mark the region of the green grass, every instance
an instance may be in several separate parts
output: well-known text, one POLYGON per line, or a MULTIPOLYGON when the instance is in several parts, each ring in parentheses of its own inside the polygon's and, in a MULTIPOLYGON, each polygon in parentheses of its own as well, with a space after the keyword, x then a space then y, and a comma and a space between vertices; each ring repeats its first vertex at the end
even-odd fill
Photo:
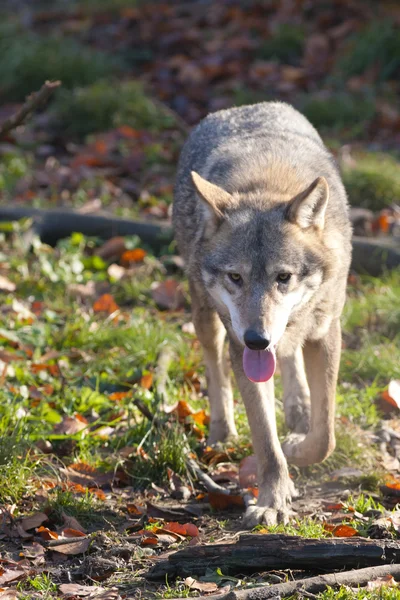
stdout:
MULTIPOLYGON (((267 528, 269 534, 274 534, 297 535, 306 538, 310 538, 317 539, 327 537, 331 537, 331 534, 324 529, 323 524, 319 521, 314 520, 310 518, 306 518, 301 520, 297 519, 291 523, 286 525, 281 524, 273 526, 267 528)), ((259 525, 253 530, 256 533, 261 530, 261 531, 265 530, 265 526, 259 525)))
POLYGON ((393 338, 400 330, 400 306, 398 300, 400 293, 400 270, 395 270, 380 278, 375 278, 363 276, 361 285, 356 287, 349 287, 342 318, 342 324, 345 332, 368 336, 376 333, 380 336, 387 338, 393 338))
POLYGON ((303 53, 305 38, 305 33, 302 27, 290 24, 280 24, 272 35, 259 46, 257 50, 257 58, 265 60, 275 60, 283 63, 298 64, 303 53))
POLYGON ((387 154, 369 152, 356 157, 356 164, 353 166, 343 166, 343 180, 349 197, 350 203, 354 206, 359 206, 375 210, 379 210, 393 203, 397 202, 400 192, 400 172, 398 160, 387 154))
POLYGON ((64 88, 69 88, 88 85, 107 76, 114 76, 123 69, 121 62, 114 57, 81 44, 76 40, 66 37, 42 37, 6 23, 0 27, 0 48, 2 59, 0 66, 0 78, 2 83, 1 98, 8 101, 22 101, 25 96, 38 89, 47 80, 61 80, 64 88))
POLYGON ((104 503, 97 499, 96 495, 87 491, 83 494, 77 494, 70 490, 65 490, 57 487, 50 491, 47 507, 49 517, 53 523, 63 524, 65 515, 76 518, 83 527, 95 527, 96 525, 100 527, 105 525, 105 521, 101 514, 104 507, 104 503))
POLYGON ((329 587, 326 591, 321 593, 316 596, 319 600, 399 600, 400 596, 400 591, 394 587, 385 587, 375 590, 368 591, 364 588, 361 588, 355 592, 347 587, 342 586, 338 589, 329 587))
POLYGON ((371 23, 356 33, 349 39, 348 44, 344 47, 345 53, 338 62, 337 67, 337 75, 344 80, 352 76, 361 75, 374 66, 377 67, 377 78, 379 82, 394 78, 398 76, 400 65, 400 43, 399 28, 388 20, 386 21, 376 21, 371 23))
POLYGON ((374 99, 363 96, 345 93, 335 93, 322 97, 308 95, 300 101, 300 109, 316 128, 323 133, 338 134, 353 137, 364 133, 366 126, 373 118, 376 110, 374 99))
POLYGON ((56 600, 60 597, 57 594, 57 585, 52 580, 50 576, 45 573, 43 573, 32 577, 29 577, 22 582, 17 583, 18 597, 19 600, 30 600, 32 597, 31 593, 40 593, 40 597, 44 600, 56 600))
MULTIPOLYGON (((143 129, 156 132, 174 126, 174 121, 170 114, 163 110, 145 93, 141 84, 135 81, 113 82, 103 80, 86 87, 77 87, 73 90, 62 90, 58 96, 54 109, 60 126, 71 135, 84 136, 90 133, 101 131, 122 125, 127 125, 135 129, 143 129)), ((156 159, 159 160, 159 152, 156 159)))

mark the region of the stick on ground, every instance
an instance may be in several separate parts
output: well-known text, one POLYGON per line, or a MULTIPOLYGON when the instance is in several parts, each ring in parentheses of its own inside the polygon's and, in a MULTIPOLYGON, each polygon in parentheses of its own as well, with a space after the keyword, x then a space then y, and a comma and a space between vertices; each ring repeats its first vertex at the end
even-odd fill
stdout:
MULTIPOLYGON (((396 579, 400 579, 400 564, 391 564, 335 573, 327 574, 300 580, 245 590, 232 590, 226 595, 218 599, 221 600, 271 600, 278 597, 284 598, 303 591, 311 593, 318 593, 324 590, 328 587, 334 587, 342 585, 357 586, 364 586, 369 582, 377 578, 391 575, 396 579)), ((211 595, 206 598, 211 600, 211 595)))
POLYGON ((35 92, 28 96, 20 109, 0 125, 0 137, 3 137, 11 131, 23 123, 26 118, 40 106, 45 103, 57 88, 61 85, 61 81, 46 81, 40 89, 39 91, 35 92))

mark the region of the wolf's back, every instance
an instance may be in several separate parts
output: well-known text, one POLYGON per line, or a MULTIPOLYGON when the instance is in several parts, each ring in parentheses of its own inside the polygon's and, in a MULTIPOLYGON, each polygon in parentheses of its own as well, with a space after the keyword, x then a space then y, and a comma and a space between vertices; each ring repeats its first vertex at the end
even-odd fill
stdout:
POLYGON ((196 171, 203 177, 231 193, 237 191, 246 192, 253 189, 266 187, 272 183, 267 179, 272 166, 277 185, 289 188, 305 189, 317 176, 324 176, 327 180, 334 199, 327 211, 344 229, 348 220, 347 198, 335 162, 323 143, 318 133, 308 120, 291 106, 280 102, 266 102, 257 104, 220 111, 209 115, 193 130, 181 153, 177 175, 173 216, 176 238, 181 251, 201 224, 203 213, 197 202, 190 176, 190 171, 196 171))

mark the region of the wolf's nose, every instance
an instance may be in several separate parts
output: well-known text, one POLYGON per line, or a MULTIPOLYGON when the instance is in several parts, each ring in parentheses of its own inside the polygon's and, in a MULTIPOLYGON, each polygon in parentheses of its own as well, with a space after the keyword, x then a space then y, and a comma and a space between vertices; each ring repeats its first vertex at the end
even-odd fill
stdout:
POLYGON ((270 344, 270 339, 260 334, 253 330, 250 329, 245 332, 244 337, 244 341, 247 347, 252 350, 265 350, 270 344))

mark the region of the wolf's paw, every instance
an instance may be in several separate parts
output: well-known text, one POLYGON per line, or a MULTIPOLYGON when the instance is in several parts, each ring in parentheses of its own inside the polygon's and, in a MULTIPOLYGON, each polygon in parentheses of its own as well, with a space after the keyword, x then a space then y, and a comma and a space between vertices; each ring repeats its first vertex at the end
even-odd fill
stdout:
POLYGON ((243 526, 247 529, 251 529, 260 524, 271 526, 281 523, 285 524, 289 522, 290 512, 289 508, 281 509, 280 510, 256 505, 248 507, 243 518, 243 526))
POLYGON ((282 445, 282 448, 288 462, 297 466, 302 467, 321 462, 333 452, 335 445, 334 436, 325 435, 317 438, 314 436, 294 433, 289 435, 282 445))
POLYGON ((291 479, 287 475, 273 484, 271 481, 260 488, 260 492, 257 504, 248 507, 243 519, 244 526, 247 528, 252 528, 259 524, 264 524, 268 526, 275 525, 279 523, 287 523, 291 514, 291 500, 298 495, 291 479))
POLYGON ((298 434, 305 434, 309 431, 310 417, 310 404, 308 399, 300 398, 297 397, 284 400, 285 420, 286 424, 290 430, 298 434))
POLYGON ((227 422, 223 421, 219 421, 210 423, 209 435, 207 439, 208 445, 212 446, 234 439, 238 436, 237 431, 235 426, 230 426, 227 422))

